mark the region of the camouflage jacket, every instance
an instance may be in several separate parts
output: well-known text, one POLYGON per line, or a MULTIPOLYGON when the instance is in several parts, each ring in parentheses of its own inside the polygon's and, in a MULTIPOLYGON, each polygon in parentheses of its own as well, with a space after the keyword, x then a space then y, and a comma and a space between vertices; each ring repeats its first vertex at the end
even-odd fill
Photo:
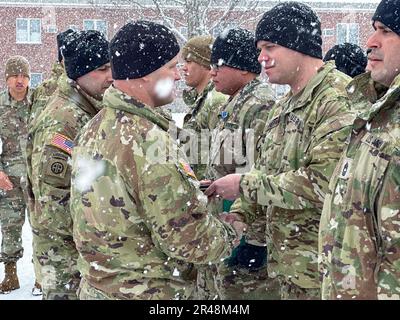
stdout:
POLYGON ((62 74, 65 74, 64 68, 62 64, 57 61, 52 67, 50 78, 46 80, 42 83, 36 88, 34 93, 32 96, 32 102, 31 113, 29 121, 29 125, 36 118, 45 107, 51 96, 55 92, 57 88, 57 84, 58 80, 62 74))
POLYGON ((379 99, 379 94, 374 91, 372 86, 368 84, 369 72, 354 79, 350 87, 354 93, 349 96, 359 104, 363 101, 364 108, 358 106, 358 110, 364 110, 354 122, 352 135, 347 142, 347 147, 340 160, 331 179, 322 214, 320 228, 320 270, 323 281, 322 290, 323 299, 400 299, 400 195, 399 191, 400 181, 400 74, 394 81, 384 96, 379 99), (358 98, 367 93, 362 100, 358 98))
POLYGON ((71 170, 69 162, 73 146, 73 141, 80 130, 100 109, 100 103, 76 87, 76 83, 64 76, 60 77, 57 90, 54 94, 46 107, 34 121, 28 135, 27 152, 27 168, 31 194, 34 198, 34 210, 31 214, 31 223, 33 229, 48 231, 64 235, 72 235, 72 222, 69 212, 70 184, 71 170))
POLYGON ((243 175, 240 184, 243 213, 251 221, 256 213, 267 217, 268 272, 270 277, 280 276, 303 288, 319 288, 317 257, 318 253, 318 227, 324 198, 328 188, 328 182, 344 147, 344 142, 349 134, 354 115, 350 110, 345 87, 352 79, 336 70, 332 62, 328 62, 322 67, 301 92, 294 96, 290 92, 274 106, 269 115, 263 134, 257 144, 259 156, 252 171, 243 175), (247 210, 251 204, 258 204, 258 211, 247 210))
MULTIPOLYGON (((185 146, 190 163, 198 179, 201 180, 205 178, 205 172, 207 165, 207 160, 209 155, 210 137, 210 131, 215 128, 217 121, 217 115, 221 107, 229 97, 216 91, 212 82, 210 82, 201 94, 198 95, 194 103, 191 107, 191 111, 184 118, 183 129, 186 129, 180 135, 181 141, 185 146), (196 142, 198 143, 197 148, 187 144, 186 139, 183 138, 186 130, 193 130, 192 134, 197 136, 191 136, 190 143, 196 142), (204 144, 204 139, 208 141, 204 144)), ((188 132, 189 136, 192 133, 188 132)))
POLYGON ((25 154, 27 135, 27 124, 30 111, 32 90, 28 88, 28 93, 25 99, 18 102, 11 97, 7 89, 0 93, 0 170, 5 172, 7 175, 19 177, 26 175, 25 160, 25 154))
POLYGON ((183 129, 192 129, 199 133, 203 129, 213 130, 215 126, 218 112, 221 106, 225 103, 228 98, 228 96, 218 92, 214 89, 214 85, 211 80, 209 83, 200 95, 198 95, 194 103, 191 107, 190 111, 184 118, 184 122, 183 129))
POLYGON ((234 231, 206 211, 207 198, 198 189, 199 184, 187 163, 186 157, 168 131, 170 122, 157 111, 126 95, 114 87, 109 87, 103 99, 105 107, 87 126, 74 149, 71 206, 74 223, 74 239, 80 254, 79 267, 81 274, 91 286, 111 299, 187 299, 196 284, 186 278, 190 268, 188 263, 201 264, 218 261, 231 253, 230 243, 235 237, 234 231))
POLYGON ((256 78, 242 88, 236 95, 229 98, 225 105, 222 106, 217 115, 217 124, 212 133, 209 160, 205 176, 209 179, 215 180, 229 174, 239 172, 245 172, 249 171, 254 162, 255 148, 255 142, 262 133, 268 113, 275 101, 273 93, 270 87, 256 78))

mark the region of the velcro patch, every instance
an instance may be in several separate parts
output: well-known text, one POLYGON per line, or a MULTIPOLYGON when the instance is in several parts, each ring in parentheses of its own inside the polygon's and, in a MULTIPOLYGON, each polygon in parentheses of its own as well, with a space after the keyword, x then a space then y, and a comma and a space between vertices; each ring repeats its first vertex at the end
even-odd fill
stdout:
POLYGON ((46 175, 48 175, 53 176, 59 178, 64 178, 67 171, 67 163, 65 160, 57 158, 51 158, 46 168, 46 175))
POLYGON ((197 180, 197 178, 195 174, 192 169, 188 163, 183 161, 184 160, 179 160, 178 164, 180 165, 178 167, 187 175, 196 180, 197 180))
POLYGON ((65 136, 59 133, 56 133, 53 137, 50 144, 64 151, 70 155, 71 155, 74 144, 72 140, 65 136))

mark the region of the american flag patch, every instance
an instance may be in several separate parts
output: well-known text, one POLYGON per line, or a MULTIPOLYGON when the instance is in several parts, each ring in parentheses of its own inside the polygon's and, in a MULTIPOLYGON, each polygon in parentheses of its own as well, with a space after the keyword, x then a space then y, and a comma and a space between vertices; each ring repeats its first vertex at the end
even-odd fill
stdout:
POLYGON ((188 175, 194 179, 197 180, 197 178, 195 174, 189 164, 182 160, 179 160, 179 165, 182 170, 188 175))
POLYGON ((70 155, 71 155, 74 144, 72 140, 71 140, 67 137, 59 133, 56 133, 52 139, 50 144, 64 151, 70 155))

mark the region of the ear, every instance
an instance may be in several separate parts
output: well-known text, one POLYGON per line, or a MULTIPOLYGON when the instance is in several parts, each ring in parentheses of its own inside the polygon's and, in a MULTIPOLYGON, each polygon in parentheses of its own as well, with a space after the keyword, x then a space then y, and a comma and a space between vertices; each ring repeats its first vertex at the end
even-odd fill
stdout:
POLYGON ((241 70, 240 69, 240 74, 243 76, 247 75, 248 73, 249 75, 249 71, 241 70))

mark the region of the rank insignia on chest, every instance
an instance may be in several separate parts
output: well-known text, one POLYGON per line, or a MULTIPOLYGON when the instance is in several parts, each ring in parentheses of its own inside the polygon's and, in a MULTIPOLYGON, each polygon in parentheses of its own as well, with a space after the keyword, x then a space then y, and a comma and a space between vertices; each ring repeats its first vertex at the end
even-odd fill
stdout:
POLYGON ((228 117, 229 113, 226 111, 221 111, 220 115, 222 119, 223 120, 224 120, 228 117))
POLYGON ((195 174, 189 164, 183 161, 184 160, 179 160, 179 168, 187 175, 196 180, 197 180, 197 178, 195 174))
POLYGON ((53 137, 50 144, 64 151, 70 155, 71 155, 74 144, 72 140, 65 136, 59 133, 56 133, 53 137))
POLYGON ((339 178, 344 179, 348 179, 349 177, 352 164, 352 159, 346 158, 345 158, 340 169, 339 176, 339 178))

